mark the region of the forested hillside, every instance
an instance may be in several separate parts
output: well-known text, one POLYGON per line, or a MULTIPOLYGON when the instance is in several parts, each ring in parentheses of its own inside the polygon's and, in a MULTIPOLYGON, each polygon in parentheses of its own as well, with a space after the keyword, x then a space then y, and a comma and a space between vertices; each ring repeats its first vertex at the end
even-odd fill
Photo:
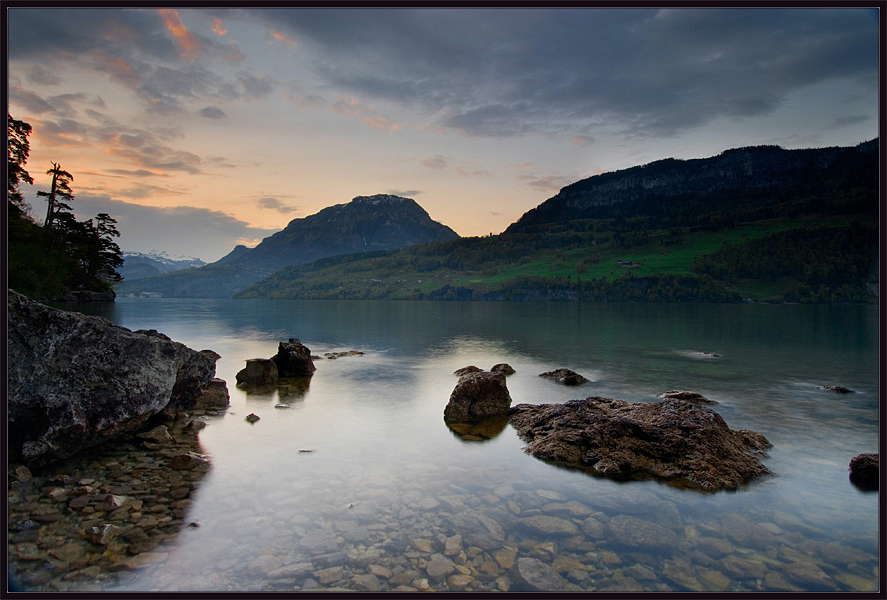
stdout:
POLYGON ((594 177, 564 188, 557 196, 533 209, 500 235, 412 246, 396 251, 336 257, 285 269, 240 291, 235 297, 499 300, 682 301, 874 302, 877 277, 878 228, 878 139, 850 148, 788 151, 775 147, 730 150, 715 158, 690 161, 669 160, 594 177))

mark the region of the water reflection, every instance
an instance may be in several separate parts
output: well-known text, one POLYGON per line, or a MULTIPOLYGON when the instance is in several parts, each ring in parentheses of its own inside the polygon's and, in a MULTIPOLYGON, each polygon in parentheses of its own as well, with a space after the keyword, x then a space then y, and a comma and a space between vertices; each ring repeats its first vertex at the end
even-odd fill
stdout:
POLYGON ((262 384, 249 384, 243 383, 237 384, 237 388, 245 393, 247 400, 277 400, 282 403, 290 404, 294 402, 303 401, 309 389, 312 376, 296 377, 279 378, 276 383, 262 384))
POLYGON ((129 300, 118 301, 114 318, 130 329, 156 329, 189 346, 219 351, 218 375, 230 382, 247 357, 267 355, 268 345, 296 336, 318 352, 359 347, 367 356, 319 361, 309 388, 292 387, 297 410, 273 410, 273 400, 293 399, 280 386, 259 395, 234 387, 229 412, 210 420, 200 439, 214 466, 189 505, 186 520, 200 522, 159 548, 168 557, 139 569, 128 590, 196 591, 433 590, 481 592, 515 588, 520 559, 535 559, 556 572, 567 591, 868 591, 878 587, 878 494, 859 492, 847 479, 849 458, 878 447, 877 312, 869 307, 834 307, 392 303, 129 300), (693 390, 721 403, 715 408, 732 428, 759 431, 775 445, 764 463, 776 474, 733 493, 694 494, 654 481, 615 482, 544 463, 522 453, 523 444, 506 424, 460 432, 439 423, 459 367, 502 363, 516 367, 507 387, 515 403, 553 403, 591 394, 644 402, 669 389, 693 390), (594 379, 580 390, 551 385, 537 374, 565 364, 594 379), (815 389, 824 383, 844 384, 858 393, 841 398, 815 389), (724 358, 694 360, 674 350, 716 351, 724 358), (242 418, 252 410, 263 418, 251 428, 242 418))
POLYGON ((483 418, 478 420, 467 422, 449 422, 445 420, 446 425, 452 432, 457 437, 463 441, 470 442, 478 442, 487 441, 495 438, 504 431, 508 423, 508 414, 502 414, 483 418))

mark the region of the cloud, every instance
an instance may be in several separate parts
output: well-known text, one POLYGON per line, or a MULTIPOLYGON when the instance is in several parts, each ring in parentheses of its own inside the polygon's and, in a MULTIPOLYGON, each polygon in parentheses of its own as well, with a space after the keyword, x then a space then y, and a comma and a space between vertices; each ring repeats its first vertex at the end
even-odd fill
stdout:
POLYGON ((26 90, 20 86, 12 85, 9 90, 9 99, 24 107, 29 112, 35 114, 40 114, 48 112, 54 112, 56 109, 52 104, 42 98, 36 93, 26 90))
POLYGON ((389 190, 385 193, 392 195, 408 198, 412 198, 419 195, 423 193, 421 190, 389 190))
POLYGON ((111 199, 106 196, 78 194, 74 205, 75 213, 79 219, 91 218, 100 212, 106 212, 118 221, 117 228, 121 235, 116 241, 122 250, 146 252, 153 250, 163 250, 172 255, 178 254, 198 257, 208 262, 216 260, 229 252, 242 240, 258 240, 274 233, 280 229, 257 228, 224 212, 190 206, 163 207, 152 207, 111 199))
POLYGON ((223 36, 227 33, 227 29, 224 28, 221 19, 215 18, 213 20, 212 31, 218 35, 223 36))
POLYGON ((257 200, 257 204, 260 209, 273 209, 283 214, 287 214, 299 210, 299 208, 285 204, 277 198, 273 197, 262 197, 257 200))
POLYGON ((194 36, 184 25, 181 21, 177 10, 171 9, 159 8, 158 11, 164 19, 167 28, 172 34, 181 47, 180 56, 186 59, 194 58, 199 52, 198 42, 194 36))
POLYGON ((180 136, 176 129, 160 129, 153 131, 126 126, 98 111, 86 109, 84 118, 32 118, 33 136, 47 146, 100 146, 109 154, 125 161, 130 164, 155 172, 177 171, 194 174, 201 172, 201 157, 191 152, 171 147, 163 141, 180 136))
POLYGON ((200 115, 206 118, 213 119, 219 119, 223 118, 227 116, 222 110, 216 107, 211 106, 207 106, 199 111, 200 115))
POLYGON ((836 118, 835 121, 826 127, 828 129, 838 129, 859 124, 870 120, 870 117, 863 115, 847 115, 836 118))
POLYGON ((675 136, 721 117, 744 118, 773 114, 793 91, 834 79, 852 80, 875 88, 878 74, 878 25, 870 10, 723 9, 658 11, 654 9, 372 10, 325 11, 308 9, 296 11, 255 11, 252 16, 300 39, 303 48, 313 50, 315 73, 331 88, 375 101, 391 102, 432 117, 427 123, 472 135, 501 138, 536 133, 570 137, 591 136, 593 128, 638 138, 675 136))
MULTIPOLYGON (((13 33, 9 38, 10 60, 48 61, 63 68, 77 66, 105 74, 113 81, 131 90, 150 112, 164 114, 187 111, 187 104, 195 100, 266 98, 276 85, 273 79, 260 73, 240 70, 232 78, 230 69, 220 69, 211 61, 240 62, 244 57, 235 43, 210 30, 207 16, 206 36, 188 28, 183 22, 184 11, 169 9, 119 9, 89 9, 87 19, 84 10, 52 9, 14 9, 10 11, 18 26, 10 28, 13 33)), ((32 70, 41 81, 47 81, 46 75, 32 70)), ((191 17, 201 17, 201 12, 188 11, 191 17)))
POLYGON ((425 167, 429 169, 437 170, 446 169, 449 165, 448 161, 443 157, 439 155, 435 155, 437 156, 430 157, 421 161, 421 164, 425 167))
POLYGON ((46 85, 57 85, 63 80, 38 65, 34 65, 28 73, 26 78, 32 83, 46 85))
POLYGON ((298 47, 298 45, 295 41, 291 39, 285 34, 279 31, 268 31, 267 34, 270 40, 278 41, 290 46, 294 47, 298 47))
POLYGON ((522 163, 515 166, 517 173, 517 179, 523 186, 546 193, 551 192, 559 192, 561 188, 580 180, 584 177, 574 172, 565 174, 545 174, 539 173, 535 165, 531 163, 522 163))

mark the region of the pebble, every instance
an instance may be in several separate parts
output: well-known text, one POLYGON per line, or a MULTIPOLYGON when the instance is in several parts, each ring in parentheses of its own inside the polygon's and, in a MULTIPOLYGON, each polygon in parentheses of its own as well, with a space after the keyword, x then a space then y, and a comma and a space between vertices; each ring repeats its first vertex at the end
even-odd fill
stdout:
POLYGON ((585 482, 562 490, 536 489, 510 468, 419 465, 404 469, 400 480, 392 481, 386 472, 343 467, 307 489, 289 488, 259 494, 245 471, 242 485, 218 499, 227 511, 217 519, 208 514, 191 515, 193 496, 210 467, 197 442, 196 420, 185 418, 170 421, 152 434, 57 465, 52 473, 9 468, 9 571, 27 591, 96 592, 138 582, 152 591, 349 591, 353 592, 428 591, 479 593, 492 591, 581 592, 697 592, 876 591, 879 578, 877 552, 862 550, 856 540, 831 538, 802 514, 757 508, 734 514, 713 511, 681 512, 675 504, 629 484, 602 492, 585 482), (350 487, 353 480, 364 482, 356 491, 350 487))

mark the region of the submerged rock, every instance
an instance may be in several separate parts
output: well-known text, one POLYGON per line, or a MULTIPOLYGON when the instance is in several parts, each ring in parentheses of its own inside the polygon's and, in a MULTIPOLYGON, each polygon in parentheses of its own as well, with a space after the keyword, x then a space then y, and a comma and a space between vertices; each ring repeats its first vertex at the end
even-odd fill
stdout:
POLYGON ((246 367, 237 373, 235 377, 238 385, 244 384, 253 386, 262 385, 276 384, 279 377, 279 372, 276 364, 272 359, 257 358, 246 360, 246 367))
POLYGON ((851 460, 849 465, 851 482, 861 488, 865 489, 874 490, 879 488, 879 455, 876 453, 867 453, 856 456, 851 460))
POLYGON ((562 368, 556 370, 540 374, 539 376, 565 385, 580 385, 588 382, 589 380, 583 376, 569 369, 562 368))
POLYGON ((535 457, 588 470, 594 473, 623 479, 637 477, 658 477, 678 486, 712 491, 722 488, 735 489, 752 477, 770 473, 759 459, 771 445, 762 435, 748 430, 731 430, 720 416, 710 409, 680 400, 666 399, 656 403, 634 403, 599 397, 590 397, 584 400, 572 400, 562 404, 533 405, 519 404, 511 409, 509 422, 528 445, 525 450, 535 457))
POLYGON ((505 376, 502 372, 493 373, 484 371, 465 375, 460 378, 450 397, 449 401, 444 411, 444 419, 449 422, 461 422, 475 420, 500 414, 507 414, 512 401, 506 386, 505 376))
POLYGON ((8 290, 8 447, 11 461, 41 465, 69 457, 82 450, 144 426, 145 422, 157 413, 191 407, 215 375, 215 359, 155 332, 133 332, 102 318, 54 309, 8 290))
POLYGON ((313 374, 316 369, 311 356, 310 349, 304 345, 297 339, 290 338, 287 342, 280 342, 277 354, 272 359, 276 365, 280 377, 300 377, 313 374))
POLYGON ((658 395, 659 398, 664 399, 674 399, 681 400, 697 404, 707 404, 712 405, 719 404, 715 401, 711 400, 696 392, 684 391, 667 391, 658 395))
POLYGON ((515 563, 512 573, 516 591, 543 592, 564 592, 565 580, 550 566, 537 558, 521 557, 515 563))

